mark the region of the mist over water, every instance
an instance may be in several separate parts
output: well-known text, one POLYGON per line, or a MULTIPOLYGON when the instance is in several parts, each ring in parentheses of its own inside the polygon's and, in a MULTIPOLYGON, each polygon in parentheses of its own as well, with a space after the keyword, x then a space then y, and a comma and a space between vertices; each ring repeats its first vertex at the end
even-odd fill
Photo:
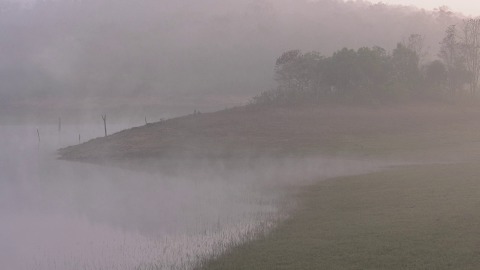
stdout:
MULTIPOLYGON (((212 159, 191 157, 166 159, 168 149, 196 147, 205 141, 224 140, 226 145, 239 143, 238 148, 253 142, 275 152, 283 144, 320 146, 330 136, 369 136, 368 126, 379 131, 398 130, 384 123, 389 114, 382 116, 377 130, 374 116, 365 128, 347 117, 351 110, 339 114, 328 111, 330 101, 348 104, 358 98, 376 107, 382 100, 400 102, 428 81, 432 91, 446 83, 448 67, 435 62, 447 27, 461 23, 464 16, 444 8, 428 11, 413 7, 391 6, 363 1, 317 0, 183 0, 90 0, 72 1, 0 0, 0 174, 0 270, 64 270, 191 269, 237 245, 271 231, 291 213, 300 202, 297 195, 308 185, 327 178, 368 172, 399 163, 394 161, 325 156, 296 156, 212 159), (134 131, 113 146, 120 153, 132 146, 131 156, 162 156, 158 159, 106 164, 81 163, 57 159, 57 149, 105 135, 100 116, 108 118, 108 133, 193 113, 192 117, 166 125, 150 125, 137 138, 134 131), (240 106, 257 111, 262 95, 266 105, 298 106, 298 111, 288 109, 277 116, 252 114, 240 106), (417 37, 414 50, 405 45, 413 37, 417 37), (237 107, 214 116, 206 112, 237 107), (311 115, 307 112, 315 106, 326 106, 325 113, 314 108, 311 115), (55 122, 60 115, 66 123, 60 127, 55 122), (285 53, 293 58, 282 64, 285 53), (336 126, 336 118, 346 122, 336 126)), ((458 77, 455 66, 452 79, 458 77)))
MULTIPOLYGON (((41 141, 39 145, 35 126, 0 126, 1 147, 0 160, 0 260, 6 269, 128 269, 156 267, 160 269, 191 268, 202 260, 219 254, 230 246, 251 239, 260 233, 268 232, 279 220, 284 219, 295 202, 291 199, 297 187, 319 178, 371 170, 376 167, 375 162, 321 158, 306 160, 283 159, 276 160, 264 159, 239 161, 237 167, 227 166, 222 162, 188 161, 179 165, 177 172, 165 174, 153 168, 145 172, 114 167, 57 160, 55 150, 61 146, 75 143, 77 128, 72 126, 64 126, 60 134, 56 126, 40 126, 41 141)), ((98 136, 98 127, 90 127, 88 133, 98 136)), ((111 131, 126 127, 116 126, 111 131)))

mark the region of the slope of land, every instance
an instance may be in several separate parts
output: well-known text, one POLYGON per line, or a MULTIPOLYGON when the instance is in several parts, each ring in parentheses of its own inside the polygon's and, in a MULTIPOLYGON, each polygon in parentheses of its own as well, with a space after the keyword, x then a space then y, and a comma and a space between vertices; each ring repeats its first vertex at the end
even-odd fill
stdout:
POLYGON ((270 233, 256 240, 231 249, 228 253, 207 261, 199 268, 204 269, 478 269, 480 265, 478 257, 480 219, 477 214, 480 209, 480 153, 478 111, 473 107, 437 106, 413 106, 384 109, 372 109, 349 111, 340 117, 344 122, 335 125, 336 136, 340 136, 339 145, 343 143, 349 153, 358 152, 380 156, 389 155, 428 163, 445 162, 434 164, 421 164, 413 166, 400 166, 376 173, 336 178, 319 182, 306 188, 297 197, 299 205, 289 218, 270 233))
POLYGON ((319 182, 306 190, 300 195, 302 203, 287 221, 281 224, 271 233, 259 239, 233 249, 228 253, 205 264, 202 269, 479 269, 480 265, 478 250, 480 243, 480 217, 478 213, 480 209, 480 164, 475 163, 430 165, 397 168, 387 171, 364 175, 338 178, 319 182))
POLYGON ((375 173, 337 178, 319 182, 305 188, 298 196, 298 206, 289 217, 271 232, 255 240, 233 248, 224 254, 204 262, 201 269, 478 269, 480 265, 478 257, 480 219, 478 215, 480 208, 480 109, 473 105, 451 105, 437 103, 381 107, 310 106, 306 107, 243 107, 211 113, 185 116, 124 131, 60 150, 61 158, 84 161, 106 160, 111 161, 128 161, 177 157, 205 157, 220 158, 240 156, 274 156, 330 154, 358 155, 372 157, 393 157, 415 162, 440 163, 398 167, 375 173))
POLYGON ((415 152, 420 153, 427 150, 480 141, 480 109, 474 106, 464 106, 440 104, 418 104, 414 105, 371 107, 326 106, 284 107, 268 107, 258 108, 250 106, 235 108, 216 112, 185 116, 130 129, 105 137, 94 139, 82 144, 68 147, 58 151, 62 159, 90 161, 97 160, 114 160, 173 157, 199 157, 222 158, 234 156, 269 156, 292 155, 339 154, 384 155, 415 152))

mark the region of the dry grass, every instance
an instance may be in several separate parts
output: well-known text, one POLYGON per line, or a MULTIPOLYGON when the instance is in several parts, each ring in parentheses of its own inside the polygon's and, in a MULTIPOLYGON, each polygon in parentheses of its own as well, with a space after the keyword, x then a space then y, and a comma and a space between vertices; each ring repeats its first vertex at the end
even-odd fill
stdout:
POLYGON ((441 104, 428 105, 422 104, 405 106, 372 108, 368 107, 324 107, 318 106, 281 108, 277 107, 267 108, 241 107, 217 112, 186 116, 123 131, 104 138, 95 139, 83 144, 66 148, 60 151, 62 158, 80 160, 171 157, 176 156, 226 157, 242 155, 253 156, 264 155, 306 155, 322 153, 334 154, 343 153, 355 153, 377 155, 414 150, 419 148, 436 147, 440 144, 470 141, 480 141, 480 110, 472 106, 466 107, 441 104))

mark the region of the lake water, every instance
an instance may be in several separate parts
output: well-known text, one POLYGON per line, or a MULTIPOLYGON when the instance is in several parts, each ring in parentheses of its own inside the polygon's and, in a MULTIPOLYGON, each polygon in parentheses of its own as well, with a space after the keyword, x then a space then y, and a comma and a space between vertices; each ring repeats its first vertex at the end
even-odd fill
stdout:
MULTIPOLYGON (((40 143, 37 136, 37 126, 0 126, 0 261, 3 269, 67 270, 72 269, 189 269, 204 259, 219 254, 230 246, 250 240, 260 233, 268 232, 278 221, 286 217, 289 207, 293 206, 292 188, 307 184, 316 179, 371 170, 377 167, 376 162, 318 158, 245 161, 240 167, 234 168, 221 163, 200 163, 167 175, 155 170, 146 172, 57 160, 55 150, 63 146, 78 143, 78 133, 82 132, 83 140, 103 135, 101 127, 64 126, 60 133, 55 125, 39 127, 40 143)), ((126 127, 119 125, 110 129, 118 131, 126 127)))

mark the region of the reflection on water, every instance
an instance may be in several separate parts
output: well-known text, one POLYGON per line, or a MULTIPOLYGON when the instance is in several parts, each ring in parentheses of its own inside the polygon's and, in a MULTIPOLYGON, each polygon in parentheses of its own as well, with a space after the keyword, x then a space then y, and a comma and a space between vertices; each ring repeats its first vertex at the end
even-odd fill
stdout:
POLYGON ((217 255, 230 245, 245 241, 271 228, 279 218, 283 218, 286 192, 285 186, 298 185, 297 179, 312 179, 320 175, 327 176, 363 171, 373 168, 373 163, 353 161, 325 160, 288 160, 276 161, 264 160, 236 169, 227 169, 220 164, 208 166, 185 166, 180 173, 166 176, 160 172, 145 172, 56 160, 55 149, 61 146, 76 143, 78 130, 64 126, 61 135, 54 126, 41 127, 41 140, 39 145, 35 127, 0 127, 0 260, 6 269, 182 269, 191 267, 203 259, 217 255))

